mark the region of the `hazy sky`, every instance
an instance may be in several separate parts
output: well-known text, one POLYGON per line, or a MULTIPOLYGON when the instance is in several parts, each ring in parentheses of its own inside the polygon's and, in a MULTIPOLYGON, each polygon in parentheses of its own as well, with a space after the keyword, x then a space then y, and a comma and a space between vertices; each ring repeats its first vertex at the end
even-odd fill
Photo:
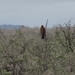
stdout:
POLYGON ((31 27, 40 27, 40 25, 44 24, 44 25, 46 24, 46 20, 49 19, 48 24, 49 27, 51 27, 59 23, 62 24, 65 22, 67 22, 72 18, 73 23, 75 23, 75 0, 0 0, 0 24, 13 24, 17 25, 15 24, 23 25, 31 27))

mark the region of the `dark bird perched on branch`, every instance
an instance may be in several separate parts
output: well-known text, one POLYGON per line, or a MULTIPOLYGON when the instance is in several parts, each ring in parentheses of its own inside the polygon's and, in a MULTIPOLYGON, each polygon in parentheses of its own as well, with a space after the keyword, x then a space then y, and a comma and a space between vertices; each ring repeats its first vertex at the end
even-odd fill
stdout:
POLYGON ((41 24, 40 30, 41 36, 42 34, 42 39, 44 39, 46 34, 46 31, 44 26, 42 25, 41 24))

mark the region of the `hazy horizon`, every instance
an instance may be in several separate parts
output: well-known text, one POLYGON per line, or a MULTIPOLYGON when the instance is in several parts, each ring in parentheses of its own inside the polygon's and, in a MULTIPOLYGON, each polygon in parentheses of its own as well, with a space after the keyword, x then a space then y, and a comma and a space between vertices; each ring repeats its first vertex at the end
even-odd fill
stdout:
POLYGON ((46 20, 49 19, 48 22, 48 27, 54 27, 52 26, 59 24, 57 23, 63 24, 64 22, 68 22, 72 17, 72 22, 75 23, 75 8, 74 10, 75 4, 75 0, 61 0, 63 1, 57 0, 39 0, 41 1, 35 0, 0 0, 0 26, 1 24, 5 24, 20 25, 24 25, 30 27, 39 27, 43 24, 44 25, 46 24, 46 20))

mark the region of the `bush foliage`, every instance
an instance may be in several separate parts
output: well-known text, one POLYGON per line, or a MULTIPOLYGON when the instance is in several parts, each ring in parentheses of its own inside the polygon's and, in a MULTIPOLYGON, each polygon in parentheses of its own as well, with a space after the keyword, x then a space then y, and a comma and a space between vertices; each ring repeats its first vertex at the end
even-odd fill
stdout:
POLYGON ((22 27, 18 29, 12 29, 14 30, 8 29, 0 29, 0 75, 74 75, 75 73, 75 42, 75 27, 73 24, 72 27, 69 21, 68 23, 64 23, 64 25, 59 24, 58 26, 52 28, 48 28, 46 31, 46 37, 45 39, 41 39, 41 35, 40 34, 39 29, 38 27, 32 28, 26 27, 22 27))

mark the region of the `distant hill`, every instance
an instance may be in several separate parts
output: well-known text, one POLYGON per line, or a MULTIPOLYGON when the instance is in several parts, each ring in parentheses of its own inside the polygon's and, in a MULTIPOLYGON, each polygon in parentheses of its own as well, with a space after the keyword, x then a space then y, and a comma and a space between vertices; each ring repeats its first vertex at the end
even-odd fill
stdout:
POLYGON ((21 27, 21 25, 9 25, 3 24, 5 25, 0 25, 0 29, 17 29, 21 27))

